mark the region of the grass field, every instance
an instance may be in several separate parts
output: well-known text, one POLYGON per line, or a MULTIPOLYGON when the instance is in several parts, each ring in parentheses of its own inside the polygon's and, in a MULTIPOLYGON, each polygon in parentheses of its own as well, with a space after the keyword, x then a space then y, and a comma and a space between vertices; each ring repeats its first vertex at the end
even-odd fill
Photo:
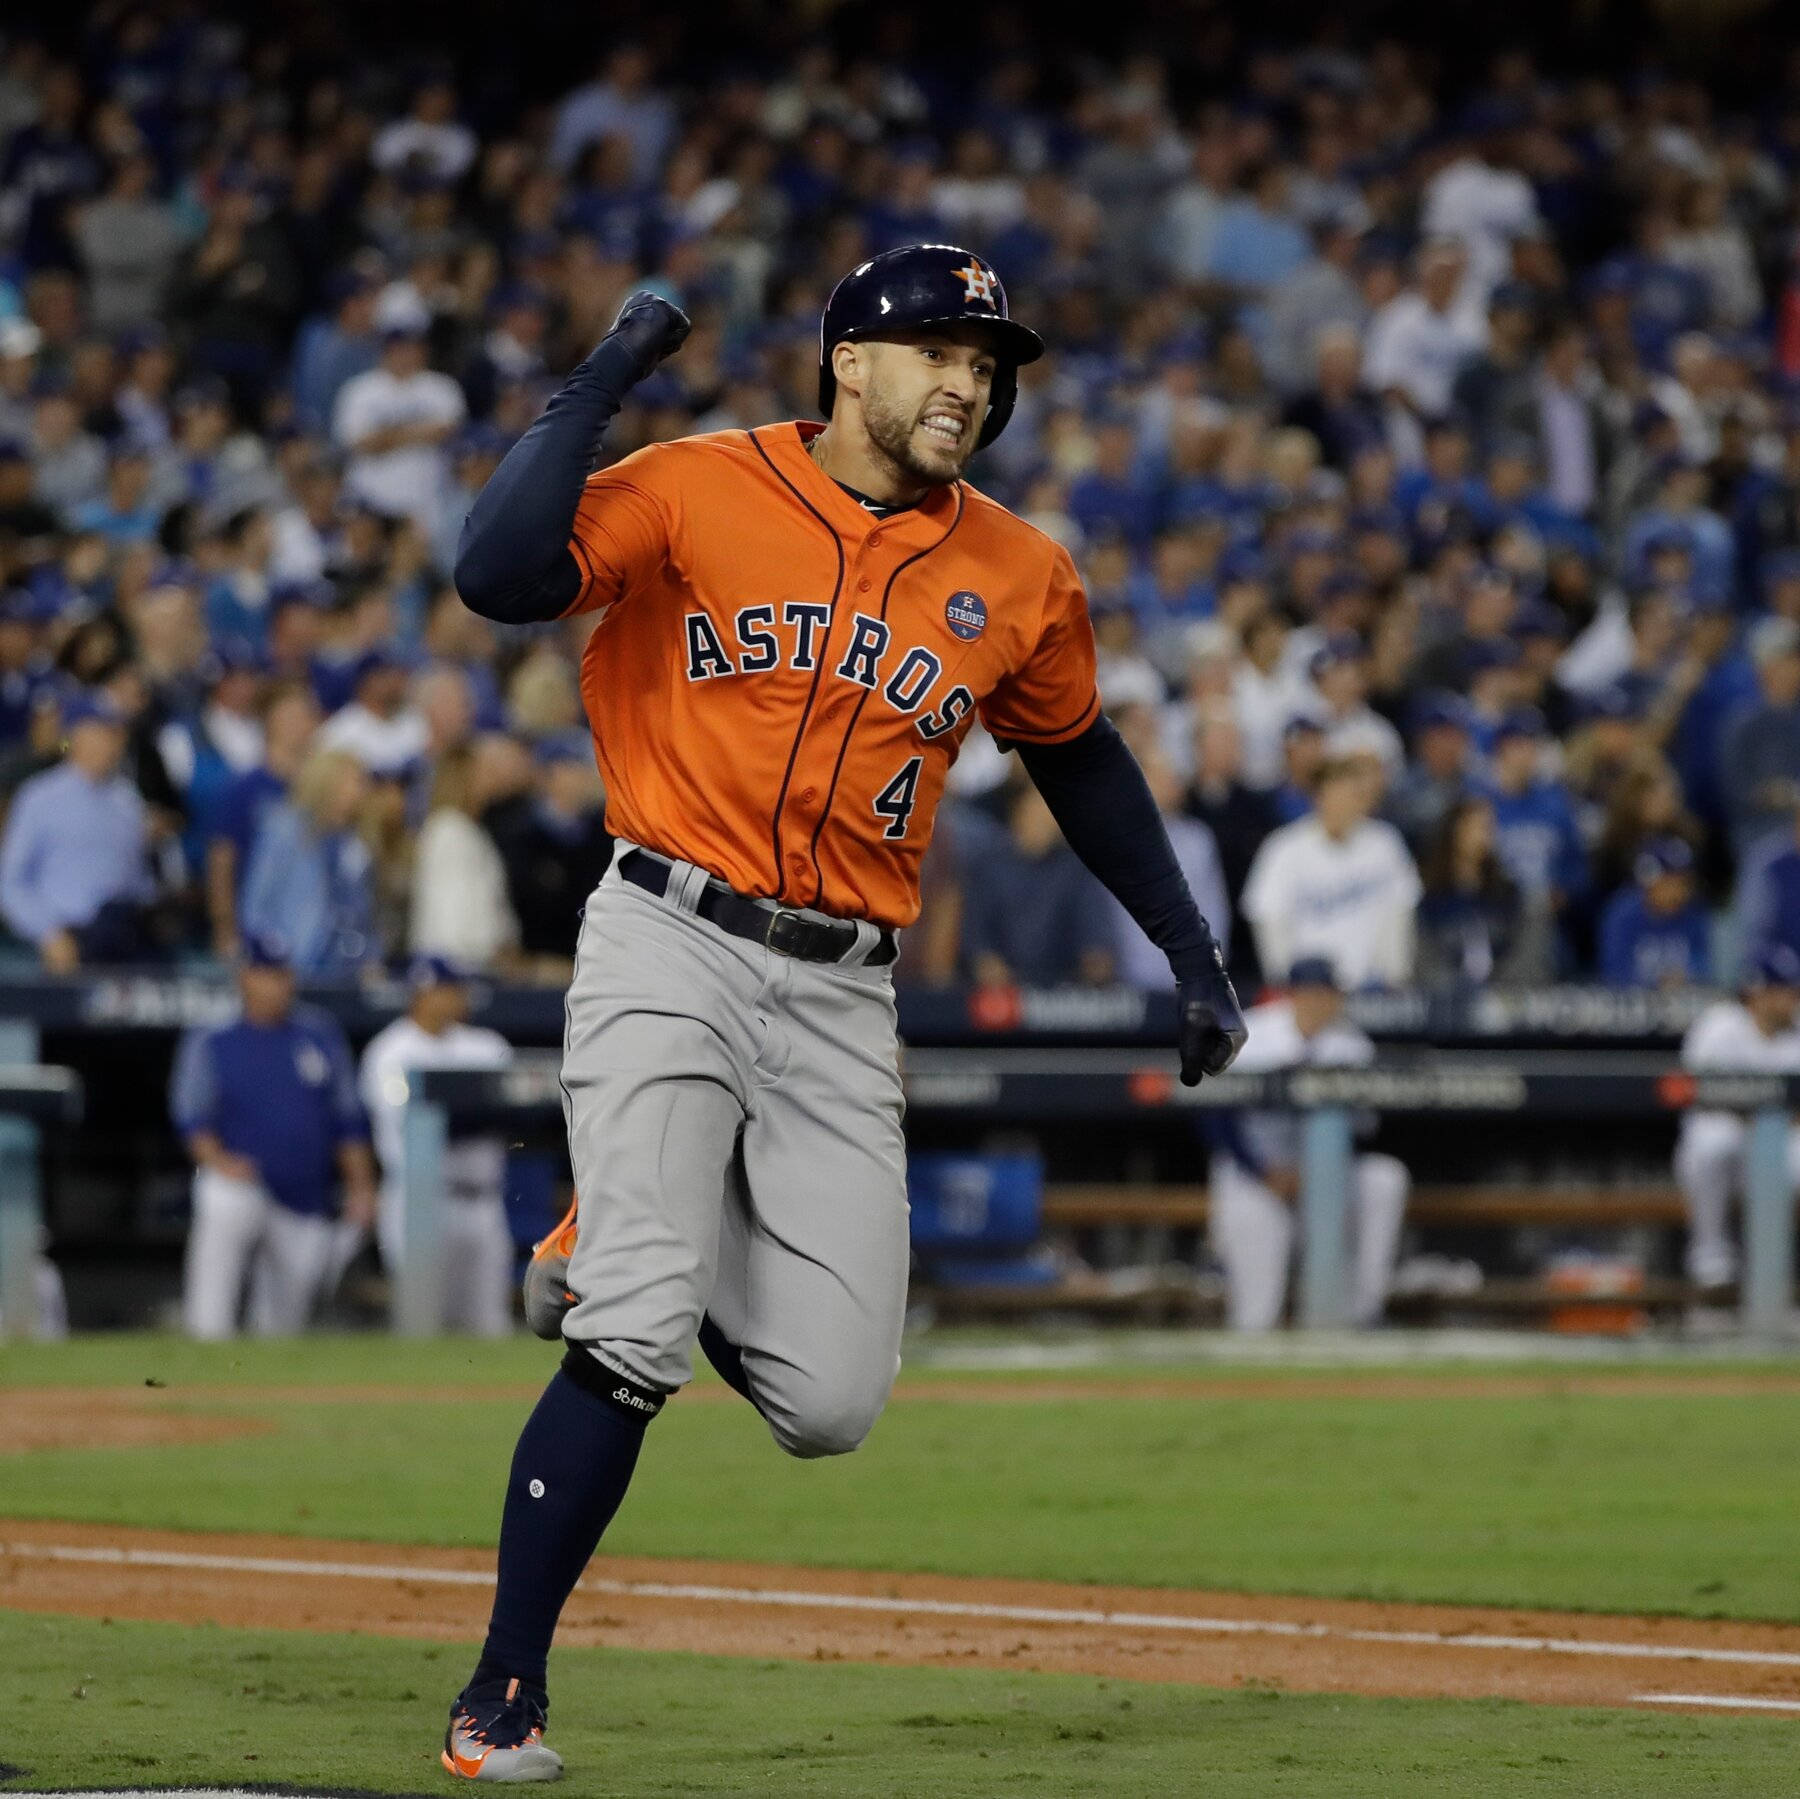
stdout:
MULTIPOLYGON (((1567 1368, 1484 1394, 1468 1367, 1411 1368, 1404 1396, 1324 1393, 1306 1371, 1184 1370, 1195 1390, 1170 1391, 1171 1369, 1085 1368, 1092 1397, 1036 1376, 930 1374, 933 1396, 896 1403, 863 1453, 828 1464, 789 1464, 745 1407, 678 1401, 661 1420, 608 1548, 616 1553, 1627 1612, 1800 1620, 1800 1560, 1792 1552, 1800 1467, 1800 1389, 1730 1390, 1731 1366, 1710 1362, 1720 1390, 1684 1393, 1655 1362, 1618 1372, 1618 1391, 1593 1393, 1567 1368)), ((1035 1674, 714 1659, 605 1650, 558 1650, 554 1738, 579 1774, 569 1790, 594 1794, 1100 1795, 1800 1794, 1800 1721, 1196 1689, 1035 1674)), ((0 1457, 0 1515, 460 1546, 491 1544, 510 1443, 555 1353, 528 1341, 494 1348, 360 1339, 202 1349, 162 1338, 0 1350, 0 1418, 10 1388, 161 1386, 157 1404, 266 1420, 265 1434, 159 1448, 56 1448, 0 1457), (454 1390, 504 1383, 517 1394, 449 1402, 454 1390), (327 1389, 376 1388, 359 1404, 327 1389)), ((419 1793, 446 1787, 428 1752, 467 1651, 437 1644, 41 1618, 0 1610, 0 1662, 10 1673, 0 1753, 34 1787, 268 1783, 419 1793)))

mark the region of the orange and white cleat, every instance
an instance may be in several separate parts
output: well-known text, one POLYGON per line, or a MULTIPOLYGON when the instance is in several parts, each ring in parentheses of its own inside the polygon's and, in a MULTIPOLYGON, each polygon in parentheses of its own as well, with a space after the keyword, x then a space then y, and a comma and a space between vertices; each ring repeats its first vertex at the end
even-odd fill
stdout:
POLYGON ((560 1779, 565 1769, 561 1757, 542 1742, 548 1707, 542 1697, 523 1691, 517 1678, 507 1681, 502 1691, 496 1681, 486 1693, 474 1688, 465 1689, 452 1706, 441 1761, 448 1773, 465 1779, 498 1782, 544 1782, 560 1779))
POLYGON ((522 1281, 523 1310, 528 1327, 537 1337, 552 1341, 560 1339, 563 1319, 576 1303, 575 1296, 567 1287, 567 1273, 577 1240, 578 1199, 573 1199, 567 1213, 552 1233, 535 1246, 522 1281))

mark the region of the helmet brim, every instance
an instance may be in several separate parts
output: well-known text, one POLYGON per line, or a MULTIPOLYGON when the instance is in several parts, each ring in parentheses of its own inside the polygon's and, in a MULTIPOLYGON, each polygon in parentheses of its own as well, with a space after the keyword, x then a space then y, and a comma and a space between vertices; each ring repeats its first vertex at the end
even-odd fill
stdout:
POLYGON ((937 327, 974 327, 990 334, 1002 359, 1015 368, 1041 358, 1045 352, 1044 341, 1035 331, 1009 318, 953 313, 929 318, 913 318, 888 324, 880 322, 840 333, 826 349, 826 359, 837 342, 877 340, 891 336, 900 336, 937 327))

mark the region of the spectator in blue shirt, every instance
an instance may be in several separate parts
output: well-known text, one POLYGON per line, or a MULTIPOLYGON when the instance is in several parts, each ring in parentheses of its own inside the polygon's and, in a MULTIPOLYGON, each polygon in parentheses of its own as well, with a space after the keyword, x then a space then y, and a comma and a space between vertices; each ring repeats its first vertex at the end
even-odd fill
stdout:
POLYGON ((63 712, 69 747, 62 761, 21 785, 0 838, 0 913, 16 936, 36 946, 47 969, 66 974, 85 964, 128 962, 154 953, 145 912, 153 891, 148 859, 149 835, 145 805, 135 786, 120 772, 127 740, 124 716, 104 695, 84 694, 63 712))
POLYGON ((1722 785, 1730 818, 1733 849, 1740 858, 1747 854, 1758 838, 1788 825, 1800 800, 1800 625, 1782 617, 1761 620, 1749 635, 1749 649, 1759 691, 1757 699, 1727 720, 1720 746, 1722 785))
POLYGON ((370 788, 363 765, 345 750, 317 750, 307 759, 294 782, 291 797, 269 810, 256 837, 242 897, 240 919, 242 930, 287 943, 297 972, 327 978, 353 975, 380 957, 374 910, 374 871, 372 854, 355 829, 370 788))
POLYGON ((1706 910, 1695 895, 1692 848, 1679 837, 1664 837, 1647 844, 1637 857, 1633 884, 1620 888, 1605 905, 1600 920, 1600 975, 1607 985, 1662 988, 1703 983, 1707 979, 1709 960, 1709 922, 1706 910))
POLYGON ((351 379, 378 366, 380 346, 374 330, 374 311, 381 284, 370 271, 352 266, 332 277, 325 290, 331 314, 310 319, 301 327, 296 343, 291 381, 295 409, 302 423, 317 434, 328 431, 339 390, 351 379))
POLYGON ((70 523, 81 533, 96 533, 116 545, 149 543, 156 537, 164 511, 151 492, 154 462, 146 447, 124 439, 110 453, 104 493, 75 507, 70 523))
POLYGON ((186 1255, 184 1314, 189 1334, 208 1340, 235 1335, 246 1279, 250 1282, 249 1325, 257 1335, 290 1335, 304 1329, 321 1296, 338 1252, 337 1218, 365 1230, 375 1217, 375 1188, 367 1122, 358 1095, 354 1062, 341 1029, 327 1013, 294 1005, 294 977, 284 945, 273 938, 246 936, 238 977, 242 1015, 229 1024, 189 1034, 178 1049, 170 1090, 171 1114, 196 1163, 193 1220, 186 1255))
POLYGON ((1280 163, 1266 163, 1222 209, 1206 260, 1207 279, 1259 299, 1268 289, 1295 272, 1310 257, 1310 238, 1288 209, 1288 174, 1280 163))
POLYGON ((1120 534, 1140 553, 1148 547, 1158 521, 1157 495, 1153 484, 1136 465, 1135 437, 1129 421, 1111 418, 1100 426, 1095 439, 1096 463, 1092 469, 1076 478, 1070 486, 1067 509, 1088 539, 1120 534))
POLYGON ((1540 902, 1559 914, 1584 895, 1588 886, 1587 855, 1568 791, 1561 781, 1539 772, 1547 731, 1542 715, 1533 708, 1518 708, 1501 721, 1494 743, 1490 784, 1487 795, 1494 808, 1500 857, 1528 902, 1540 902))
POLYGON ((219 796, 206 841, 204 865, 208 914, 215 953, 227 958, 237 951, 239 905, 258 834, 271 811, 287 797, 292 783, 305 760, 321 720, 321 711, 308 683, 291 679, 274 685, 263 697, 263 755, 260 763, 236 776, 219 796))
POLYGON ((1106 893, 1062 838, 1051 813, 1034 787, 1023 782, 1012 795, 1006 830, 993 832, 978 856, 979 879, 966 884, 963 923, 964 960, 974 981, 981 986, 1105 984, 1115 976, 1114 927, 1106 893))

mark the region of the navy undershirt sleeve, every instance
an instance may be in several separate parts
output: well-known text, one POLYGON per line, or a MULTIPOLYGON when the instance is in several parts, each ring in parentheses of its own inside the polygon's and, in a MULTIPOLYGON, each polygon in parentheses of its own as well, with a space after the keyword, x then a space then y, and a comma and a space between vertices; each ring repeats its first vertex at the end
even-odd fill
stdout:
POLYGON ((1201 975, 1214 967, 1213 939, 1176 859, 1159 810, 1135 758, 1111 722, 1103 716, 1074 739, 1055 745, 1018 744, 1019 757, 1076 855, 1117 898, 1150 939, 1167 954, 1177 981, 1201 975))
POLYGON ((637 377, 631 350, 609 339, 579 365, 534 423, 512 447, 474 502, 462 529, 454 573, 456 588, 472 611, 497 622, 516 624, 552 620, 566 612, 580 594, 582 576, 569 544, 584 484, 598 461, 602 436, 637 377))

